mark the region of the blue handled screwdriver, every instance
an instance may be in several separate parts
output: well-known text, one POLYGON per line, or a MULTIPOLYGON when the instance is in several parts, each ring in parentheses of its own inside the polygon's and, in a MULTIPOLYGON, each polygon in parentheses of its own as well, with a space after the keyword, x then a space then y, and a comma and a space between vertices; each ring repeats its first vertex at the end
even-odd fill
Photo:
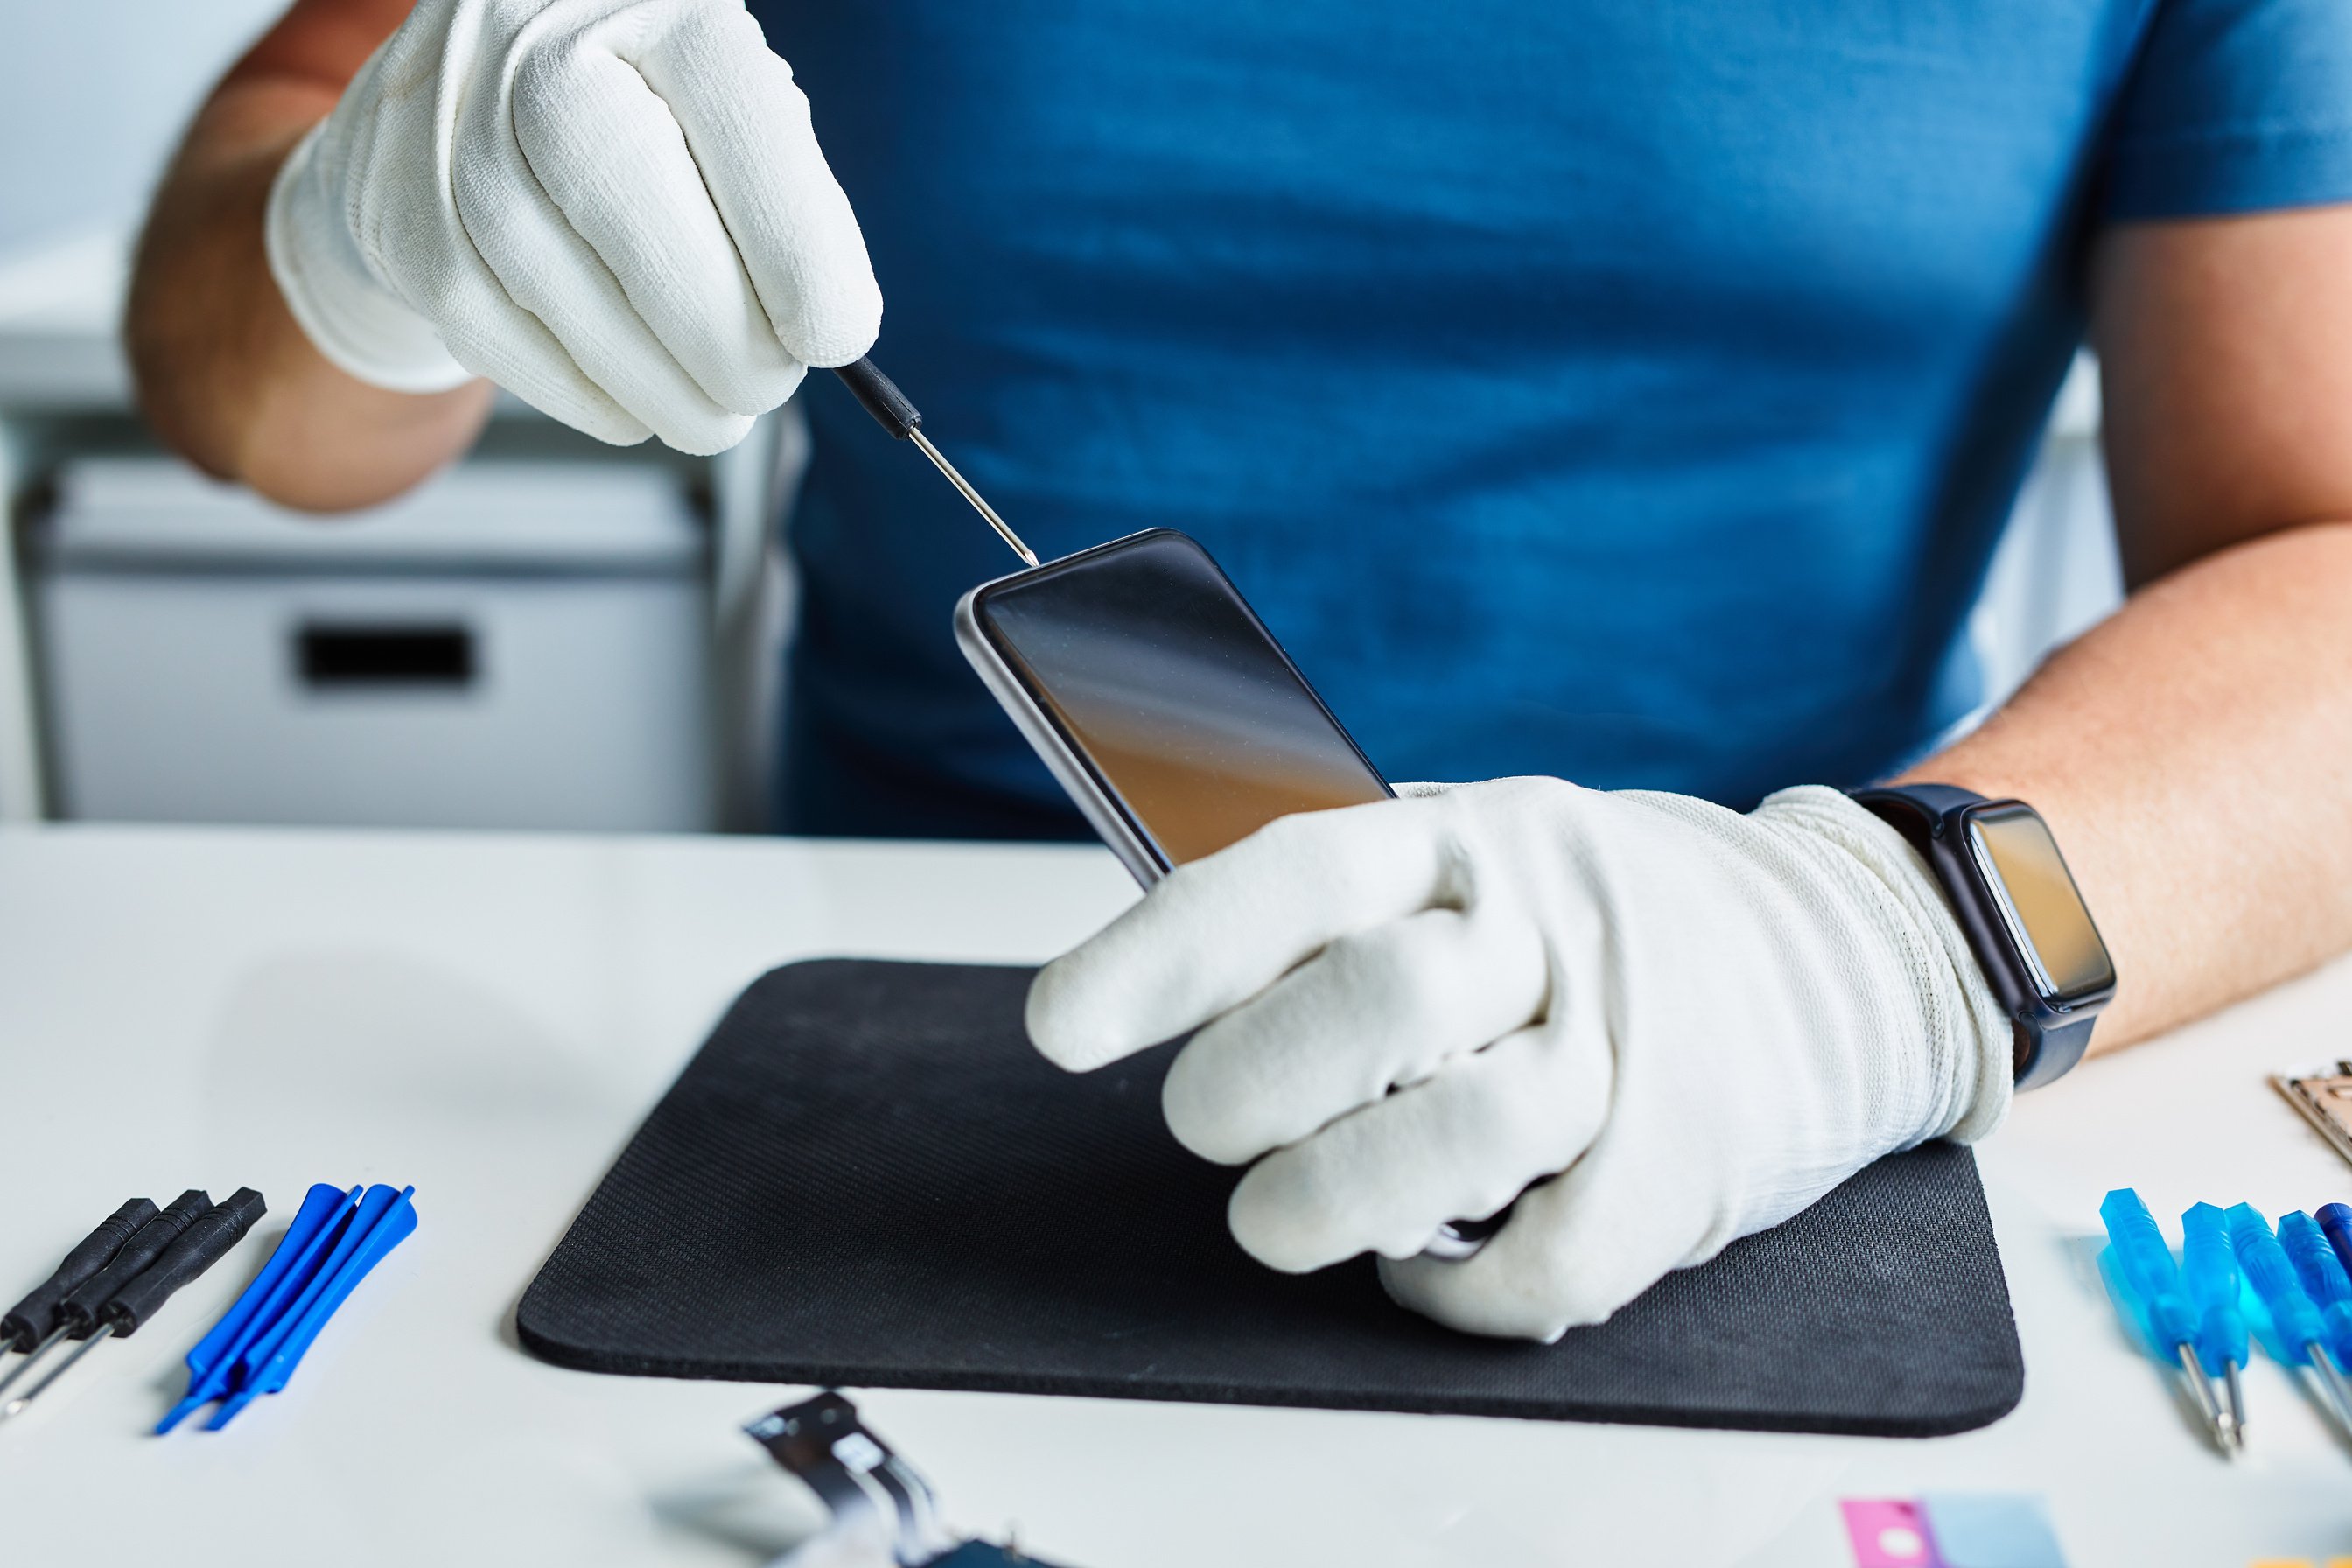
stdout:
POLYGON ((2327 1345, 2339 1369, 2352 1369, 2352 1281, 2317 1223, 2302 1211, 2293 1211, 2279 1218, 2276 1236, 2308 1298, 2320 1311, 2327 1345))
POLYGON ((2341 1203, 2330 1203, 2317 1211, 2317 1221, 2347 1270, 2352 1273, 2352 1207, 2341 1203))
POLYGON ((2352 1281, 2316 1221, 2304 1211, 2291 1211, 2279 1217, 2275 1233, 2309 1299, 2324 1312, 2334 1303, 2352 1302, 2352 1281))
POLYGON ((2199 1362, 2195 1347, 2197 1330, 2172 1253, 2154 1218, 2133 1188, 2111 1190, 2099 1207, 2122 1277, 2141 1304, 2153 1335, 2180 1366, 2217 1445, 2226 1452, 2233 1447, 2222 1405, 2199 1362))
POLYGON ((2245 1276, 2269 1312, 2283 1358, 2291 1365, 2312 1367, 2338 1418, 2352 1430, 2352 1393, 2328 1351, 2329 1329, 2299 1282, 2294 1266, 2263 1216, 2250 1205, 2242 1203, 2229 1209, 2227 1218, 2231 1244, 2245 1276))
POLYGON ((2250 1350, 2248 1325, 2241 1307, 2241 1280, 2237 1259, 2230 1243, 2224 1213, 2214 1205, 2200 1202, 2183 1214, 2182 1276, 2198 1318, 2198 1354, 2210 1372, 2217 1370, 2224 1384, 2227 1429, 2237 1451, 2242 1451, 2247 1439, 2241 1371, 2247 1363, 2250 1350))

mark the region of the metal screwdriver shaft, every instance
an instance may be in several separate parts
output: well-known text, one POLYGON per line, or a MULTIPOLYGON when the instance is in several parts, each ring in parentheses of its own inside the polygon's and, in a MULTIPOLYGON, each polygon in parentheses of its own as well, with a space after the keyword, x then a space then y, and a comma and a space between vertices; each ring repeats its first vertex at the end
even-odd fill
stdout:
POLYGON ((0 1394, 4 1394, 39 1363, 47 1352, 69 1334, 69 1326, 61 1324, 40 1340, 25 1358, 4 1376, 0 1376, 0 1394))
POLYGON ((23 1394, 0 1405, 0 1420, 7 1420, 19 1414, 102 1341, 113 1332, 113 1326, 107 1322, 97 1329, 41 1379, 23 1394))
POLYGON ((941 474, 988 522, 1004 542, 1032 568, 1040 564, 1036 555, 919 429, 923 417, 899 389, 867 358, 836 368, 835 374, 862 405, 893 437, 911 440, 941 474))
POLYGON ((1040 564, 1037 556, 1012 530, 993 509, 961 474, 938 448, 918 429, 910 429, 908 436, 938 469, 980 513, 1015 553, 1033 568, 1040 564))

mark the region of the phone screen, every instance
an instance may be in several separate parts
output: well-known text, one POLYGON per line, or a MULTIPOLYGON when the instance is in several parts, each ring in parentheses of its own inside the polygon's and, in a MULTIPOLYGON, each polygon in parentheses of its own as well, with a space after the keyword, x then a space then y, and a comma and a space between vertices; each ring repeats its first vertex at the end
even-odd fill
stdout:
POLYGON ((1055 727, 1168 866, 1212 854, 1283 815, 1387 799, 1388 787, 1206 552, 1183 533, 1155 529, 982 589, 972 607, 982 632, 1055 727))

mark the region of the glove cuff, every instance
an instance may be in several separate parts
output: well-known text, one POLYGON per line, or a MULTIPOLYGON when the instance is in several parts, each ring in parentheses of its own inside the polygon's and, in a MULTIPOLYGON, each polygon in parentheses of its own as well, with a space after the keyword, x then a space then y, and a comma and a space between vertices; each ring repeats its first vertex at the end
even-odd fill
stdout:
POLYGON ((362 382, 397 393, 429 394, 448 391, 475 377, 452 356, 431 324, 380 282, 368 266, 344 206, 341 180, 333 179, 319 151, 332 119, 312 128, 289 155, 273 182, 265 212, 264 238, 270 270, 292 315, 311 343, 336 367, 362 382))
POLYGON ((2014 1024, 2003 1012, 1938 881, 1924 859, 1895 829, 1836 789, 1811 784, 1777 792, 1757 812, 1810 830, 1851 856, 1887 889, 1897 918, 1888 923, 1914 984, 1942 1083, 1937 1112, 1918 1136, 1973 1142, 1995 1131, 2005 1119, 2014 1092, 2014 1024))

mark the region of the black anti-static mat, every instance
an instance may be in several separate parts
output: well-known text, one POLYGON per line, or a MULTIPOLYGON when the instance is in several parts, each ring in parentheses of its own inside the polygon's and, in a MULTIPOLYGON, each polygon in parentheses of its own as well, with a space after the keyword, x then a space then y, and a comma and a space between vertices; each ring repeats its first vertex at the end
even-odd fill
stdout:
POLYGON ((1066 1076, 1035 1056, 1019 1025, 1027 970, 825 960, 773 971, 746 992, 632 1142, 520 1303, 520 1341, 544 1360, 594 1372, 856 1386, 907 1386, 1909 1436, 1962 1431, 1997 1419, 2021 1396, 2021 1360, 1981 1191, 1966 1151, 1935 1144, 1872 1166, 1797 1219, 1662 1282, 1610 1321, 1547 1347, 1461 1337, 1388 1302, 1365 1259, 1299 1279, 1263 1269, 1228 1237, 1223 1214, 1235 1174, 1185 1153, 1159 1120, 1165 1050, 1087 1076, 1066 1076))

